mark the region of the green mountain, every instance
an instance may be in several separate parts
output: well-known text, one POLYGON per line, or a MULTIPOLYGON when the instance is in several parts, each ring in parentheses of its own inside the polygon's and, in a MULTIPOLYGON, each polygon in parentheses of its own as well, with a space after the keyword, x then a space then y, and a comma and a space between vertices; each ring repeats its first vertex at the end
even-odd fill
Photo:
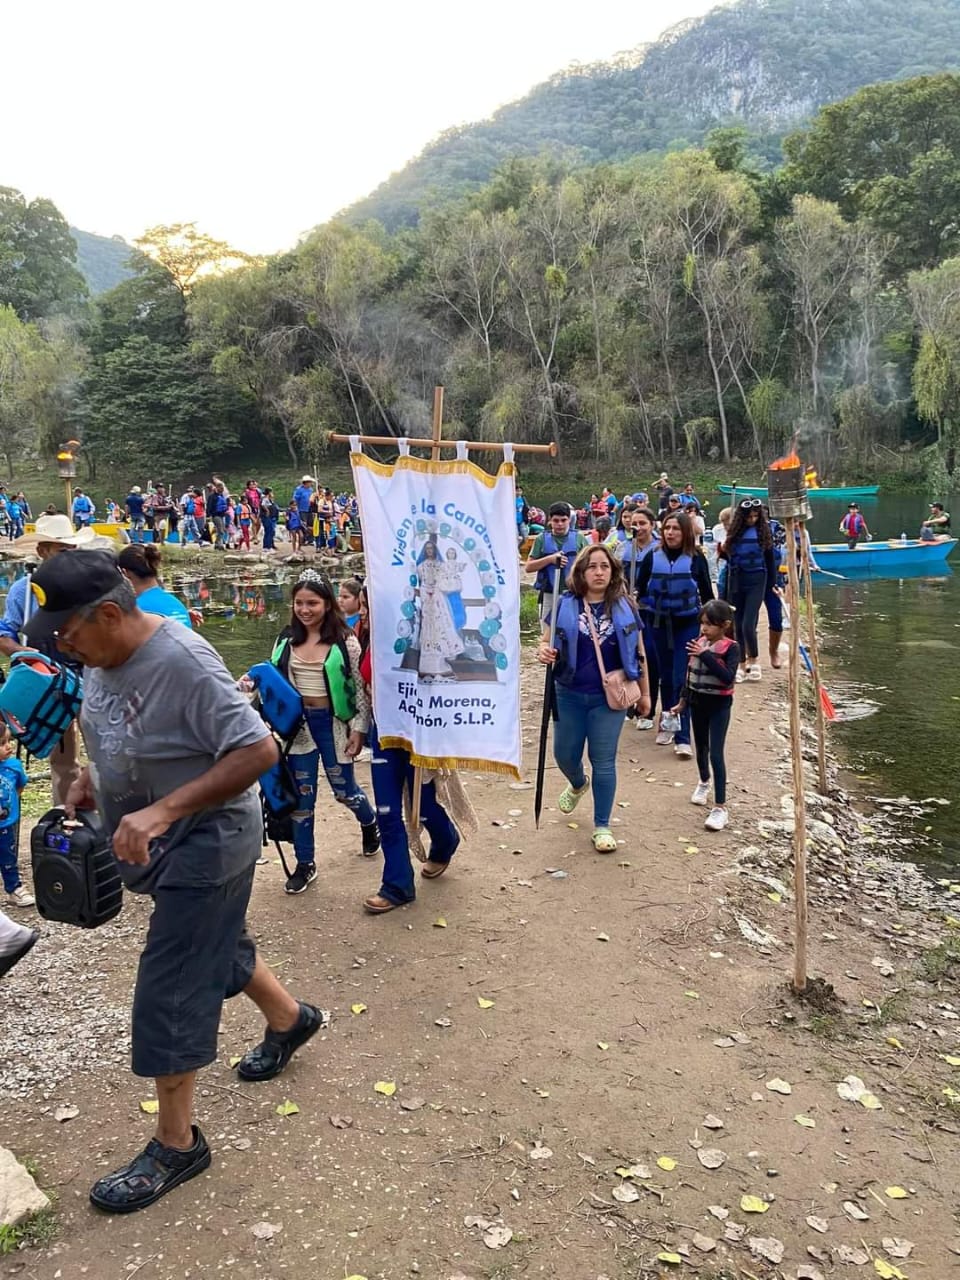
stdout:
POLYGON ((711 129, 724 125, 745 125, 753 137, 750 151, 761 161, 778 159, 780 137, 823 106, 871 83, 960 68, 960 0, 740 0, 670 29, 657 41, 607 63, 573 67, 557 74, 518 101, 501 108, 488 120, 444 132, 416 158, 343 214, 353 224, 375 217, 391 229, 415 223, 423 206, 463 196, 488 180, 506 158, 558 152, 591 163, 698 144, 711 129))
POLYGON ((70 233, 77 245, 77 266, 86 280, 91 296, 108 291, 133 274, 126 262, 134 249, 119 236, 106 237, 82 231, 70 226, 70 233))

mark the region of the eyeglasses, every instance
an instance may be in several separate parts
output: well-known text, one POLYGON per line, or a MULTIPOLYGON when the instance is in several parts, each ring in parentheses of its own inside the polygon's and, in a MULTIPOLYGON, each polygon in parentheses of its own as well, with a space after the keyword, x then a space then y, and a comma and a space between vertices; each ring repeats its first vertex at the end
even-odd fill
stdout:
POLYGON ((746 498, 739 503, 741 510, 759 509, 763 506, 761 499, 757 498, 746 498))

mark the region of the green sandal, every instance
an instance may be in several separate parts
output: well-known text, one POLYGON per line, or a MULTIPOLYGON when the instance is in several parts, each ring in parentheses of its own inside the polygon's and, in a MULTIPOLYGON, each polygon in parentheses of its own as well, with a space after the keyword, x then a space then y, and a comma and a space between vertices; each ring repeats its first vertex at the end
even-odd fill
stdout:
POLYGON ((574 811, 579 801, 589 788, 590 781, 587 775, 583 786, 579 789, 574 789, 569 783, 563 790, 558 800, 558 808, 563 814, 568 815, 574 811))
POLYGON ((609 828, 602 827, 595 830, 592 837, 592 842, 595 849, 598 853, 608 853, 615 852, 618 847, 616 838, 609 828))

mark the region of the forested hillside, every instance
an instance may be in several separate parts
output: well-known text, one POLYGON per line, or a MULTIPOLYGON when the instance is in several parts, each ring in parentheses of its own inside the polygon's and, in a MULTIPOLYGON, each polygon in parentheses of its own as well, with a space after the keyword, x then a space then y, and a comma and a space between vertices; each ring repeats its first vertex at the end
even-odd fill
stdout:
POLYGON ((573 68, 558 74, 488 120, 445 132, 402 170, 345 213, 355 226, 372 217, 391 229, 416 223, 421 209, 462 197, 488 181, 507 157, 548 154, 587 164, 696 145, 718 124, 744 124, 750 131, 749 154, 766 165, 779 159, 779 137, 825 104, 845 97, 863 85, 960 67, 960 0, 743 0, 667 31, 660 40, 614 62, 573 68))
POLYGON ((90 294, 95 296, 111 289, 133 274, 128 262, 133 249, 120 237, 105 237, 70 227, 70 233, 77 244, 77 266, 86 281, 90 294))

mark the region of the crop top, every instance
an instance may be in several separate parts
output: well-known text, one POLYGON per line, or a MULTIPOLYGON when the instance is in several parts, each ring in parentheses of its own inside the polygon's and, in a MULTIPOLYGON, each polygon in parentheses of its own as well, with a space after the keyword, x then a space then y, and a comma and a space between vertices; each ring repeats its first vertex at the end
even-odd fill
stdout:
POLYGON ((325 678, 323 662, 309 662, 300 657, 295 653, 291 653, 290 660, 290 674, 294 685, 302 696, 308 698, 320 698, 327 699, 329 695, 325 678))

